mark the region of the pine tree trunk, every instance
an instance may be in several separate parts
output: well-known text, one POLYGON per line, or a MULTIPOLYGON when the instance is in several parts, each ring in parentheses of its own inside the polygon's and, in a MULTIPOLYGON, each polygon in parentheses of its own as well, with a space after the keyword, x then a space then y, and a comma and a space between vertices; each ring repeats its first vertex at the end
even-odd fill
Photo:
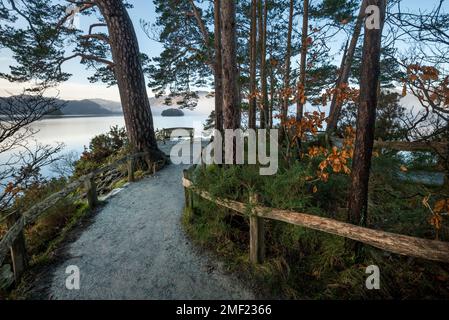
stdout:
POLYGON ((213 51, 210 47, 210 42, 209 33, 205 23, 202 18, 201 13, 193 0, 189 0, 193 13, 202 36, 204 45, 208 48, 208 60, 207 62, 211 69, 214 76, 215 98, 215 105, 214 112, 215 110, 214 128, 220 131, 223 131, 223 96, 222 73, 221 39, 221 28, 220 5, 221 0, 214 0, 214 40, 213 51))
POLYGON ((374 142, 376 111, 378 100, 377 87, 380 71, 381 37, 385 16, 385 0, 368 0, 368 5, 377 5, 380 9, 380 23, 381 29, 365 29, 365 33, 361 69, 360 96, 357 120, 357 127, 352 170, 352 180, 349 201, 348 219, 351 223, 359 225, 364 225, 367 219, 368 191, 372 153, 374 142))
MULTIPOLYGON (((276 79, 274 73, 274 68, 275 67, 271 66, 270 71, 270 93, 268 119, 268 128, 272 128, 273 126, 273 114, 275 95, 276 79)), ((270 58, 270 62, 271 60, 273 58, 270 58)))
MULTIPOLYGON (((363 0, 357 19, 352 36, 349 47, 346 51, 346 54, 343 56, 341 69, 340 71, 340 75, 336 84, 337 89, 344 84, 348 84, 351 68, 352 63, 357 43, 361 33, 362 25, 364 20, 365 14, 365 10, 367 6, 367 1, 363 0)), ((342 103, 337 99, 337 94, 334 94, 331 104, 328 122, 326 130, 326 134, 331 134, 337 127, 338 122, 342 107, 342 103)))
POLYGON ((221 36, 221 27, 220 4, 221 0, 214 0, 214 33, 215 37, 214 42, 215 59, 214 66, 215 97, 215 129, 223 132, 223 73, 222 69, 221 36))
POLYGON ((108 28, 110 43, 114 65, 114 72, 118 85, 128 137, 134 152, 149 152, 149 160, 153 162, 166 158, 158 148, 154 130, 152 115, 140 59, 140 53, 137 39, 132 22, 122 1, 118 0, 97 0, 96 2, 104 18, 108 28))
POLYGON ((251 15, 250 38, 250 88, 249 111, 249 115, 248 126, 251 130, 256 128, 256 113, 257 109, 256 90, 257 83, 256 79, 257 57, 257 0, 251 0, 251 15))
POLYGON ((300 71, 300 75, 298 83, 298 88, 297 105, 296 116, 297 120, 302 119, 304 106, 301 95, 305 95, 306 75, 306 69, 308 45, 307 41, 308 39, 308 22, 309 0, 304 0, 303 17, 303 21, 301 39, 301 48, 300 71))
POLYGON ((266 128, 268 123, 268 103, 267 80, 266 53, 266 45, 267 23, 267 0, 265 0, 262 5, 262 1, 259 1, 259 18, 260 40, 260 65, 261 87, 261 102, 260 125, 261 128, 266 128))
POLYGON ((294 0, 290 0, 289 17, 287 36, 287 42, 285 62, 284 85, 284 92, 282 105, 281 118, 281 125, 283 129, 281 132, 280 141, 284 141, 286 132, 285 129, 285 122, 287 118, 288 114, 288 110, 290 101, 290 95, 286 93, 290 90, 290 82, 291 60, 291 48, 293 25, 294 4, 294 0))
POLYGON ((238 75, 237 59, 236 54, 236 41, 235 0, 227 0, 221 2, 221 10, 222 50, 223 72, 223 103, 224 125, 224 129, 235 129, 240 127, 240 118, 239 95, 238 83, 237 79, 238 75))

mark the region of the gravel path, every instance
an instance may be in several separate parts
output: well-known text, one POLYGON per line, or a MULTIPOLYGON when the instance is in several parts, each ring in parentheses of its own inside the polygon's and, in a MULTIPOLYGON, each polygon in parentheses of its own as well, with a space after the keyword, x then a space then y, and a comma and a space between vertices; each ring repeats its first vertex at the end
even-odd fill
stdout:
POLYGON ((184 203, 184 197, 181 179, 183 166, 170 165, 155 175, 129 185, 109 200, 105 206, 96 216, 93 223, 83 232, 77 240, 68 246, 68 259, 54 269, 49 294, 51 299, 254 299, 253 294, 242 286, 237 279, 220 271, 215 262, 200 254, 193 248, 181 229, 180 220, 184 203), (80 290, 67 290, 65 284, 67 275, 65 272, 68 265, 78 266, 80 270, 80 290))

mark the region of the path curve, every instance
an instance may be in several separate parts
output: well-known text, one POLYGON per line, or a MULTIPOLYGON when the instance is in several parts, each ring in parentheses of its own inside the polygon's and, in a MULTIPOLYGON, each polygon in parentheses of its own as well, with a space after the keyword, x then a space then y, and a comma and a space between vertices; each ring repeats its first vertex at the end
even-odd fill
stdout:
POLYGON ((77 240, 68 246, 68 258, 54 269, 49 292, 49 299, 254 299, 253 294, 231 275, 225 274, 210 260, 196 251, 189 242, 182 230, 180 221, 184 202, 184 197, 181 179, 183 166, 169 165, 154 176, 147 177, 137 182, 128 185, 120 192, 110 199, 103 209, 96 215, 93 222, 80 236, 77 240), (65 285, 67 275, 65 272, 68 265, 78 266, 80 270, 80 290, 68 290, 65 285))

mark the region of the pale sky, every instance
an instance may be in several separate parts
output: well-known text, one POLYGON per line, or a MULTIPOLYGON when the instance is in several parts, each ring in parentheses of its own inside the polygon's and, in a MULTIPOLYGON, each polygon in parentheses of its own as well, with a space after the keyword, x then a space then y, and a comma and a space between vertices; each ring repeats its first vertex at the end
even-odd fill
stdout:
MULTIPOLYGON (((72 77, 66 82, 58 86, 53 92, 49 92, 50 95, 59 92, 60 98, 77 100, 93 98, 99 98, 116 101, 120 101, 118 90, 116 86, 108 88, 107 86, 99 83, 94 84, 90 83, 87 79, 93 72, 85 70, 84 66, 80 65, 79 60, 75 59, 67 62, 63 66, 63 71, 71 73, 72 77)), ((133 4, 134 8, 129 10, 136 32, 139 42, 140 51, 147 54, 151 57, 158 56, 162 50, 162 45, 155 41, 151 40, 145 35, 140 26, 141 19, 154 23, 156 19, 153 1, 149 0, 130 0, 129 2, 133 4)), ((26 84, 12 83, 4 79, 0 79, 0 96, 9 95, 8 92, 14 94, 21 93, 26 84)), ((11 56, 11 51, 2 49, 0 52, 0 72, 9 72, 9 65, 14 64, 14 61, 11 56)), ((79 20, 80 25, 80 29, 85 30, 96 21, 95 17, 88 17, 82 16, 79 20)), ((149 88, 149 95, 154 96, 149 88)))
MULTIPOLYGON (((102 84, 90 84, 86 78, 92 74, 92 72, 85 70, 83 66, 79 64, 79 60, 72 60, 63 65, 63 71, 73 74, 70 80, 58 86, 51 94, 53 94, 58 90, 60 98, 77 100, 80 99, 99 98, 116 101, 120 101, 118 90, 115 86, 110 88, 102 84)), ((159 55, 162 50, 162 45, 155 41, 151 40, 145 35, 140 26, 141 19, 154 23, 156 19, 153 1, 149 0, 129 0, 135 7, 129 11, 129 13, 133 21, 138 38, 141 52, 145 53, 151 57, 159 55)), ((414 11, 420 10, 427 10, 433 7, 439 0, 421 1, 423 0, 404 0, 402 7, 407 7, 414 11)), ((15 83, 11 83, 6 80, 0 79, 0 96, 20 93, 26 85, 15 83)), ((9 65, 14 64, 11 53, 6 50, 0 50, 0 72, 9 72, 9 65)), ((86 30, 90 24, 96 22, 95 17, 86 17, 82 16, 80 19, 80 28, 86 30)), ((149 95, 153 96, 152 91, 148 89, 149 95)))

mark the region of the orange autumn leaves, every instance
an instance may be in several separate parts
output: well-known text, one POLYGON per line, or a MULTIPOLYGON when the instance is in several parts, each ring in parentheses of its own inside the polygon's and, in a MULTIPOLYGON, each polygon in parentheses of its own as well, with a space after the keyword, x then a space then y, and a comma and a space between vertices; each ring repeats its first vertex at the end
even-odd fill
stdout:
POLYGON ((436 202, 433 210, 433 214, 430 220, 431 225, 433 225, 436 230, 440 230, 442 225, 443 219, 443 214, 448 214, 449 212, 449 199, 444 199, 436 202))
MULTIPOLYGON (((354 148, 355 130, 351 127, 347 127, 345 131, 345 138, 341 148, 334 146, 330 151, 323 147, 314 146, 309 149, 307 155, 311 158, 315 158, 319 156, 325 156, 324 160, 320 162, 317 172, 317 177, 319 181, 327 182, 331 173, 343 173, 348 175, 352 172, 349 166, 349 160, 353 158, 354 148)), ((316 185, 312 189, 315 194, 318 190, 316 185)), ((309 176, 309 181, 312 180, 309 176)))
POLYGON ((435 67, 416 64, 412 64, 407 67, 407 76, 403 81, 403 86, 402 95, 407 96, 407 85, 409 85, 414 95, 417 95, 418 99, 423 100, 444 108, 449 108, 449 76, 447 76, 442 79, 439 71, 435 67))
MULTIPOLYGON (((310 101, 313 105, 319 105, 326 106, 331 99, 335 96, 337 104, 343 104, 349 101, 356 102, 358 101, 359 93, 359 89, 351 87, 346 83, 342 83, 334 87, 326 90, 319 96, 317 98, 310 101)), ((298 82, 298 85, 294 87, 285 87, 280 90, 281 96, 283 98, 291 99, 293 98, 297 103, 304 104, 308 101, 304 84, 298 82)), ((250 94, 248 98, 254 97, 254 94, 250 94)))
POLYGON ((320 104, 326 106, 329 100, 335 97, 338 104, 343 104, 349 101, 356 102, 358 101, 359 93, 359 89, 354 88, 350 87, 347 83, 341 83, 335 87, 327 90, 321 95, 321 101, 315 100, 313 104, 320 104))
POLYGON ((304 138, 307 133, 309 133, 315 136, 317 135, 319 129, 323 129, 323 124, 326 120, 325 112, 319 112, 315 111, 311 113, 306 112, 300 120, 298 120, 294 117, 287 118, 284 124, 288 131, 293 133, 291 144, 293 144, 296 140, 300 140, 304 138))
POLYGON ((432 215, 429 220, 429 222, 435 229, 437 233, 437 237, 438 239, 438 234, 440 229, 441 229, 443 222, 443 215, 448 215, 449 213, 449 199, 443 199, 439 200, 435 203, 433 208, 430 206, 429 201, 431 195, 424 197, 423 202, 422 200, 423 205, 429 209, 432 215))
POLYGON ((20 188, 16 186, 11 182, 9 182, 3 192, 5 194, 10 194, 14 195, 18 194, 21 190, 20 188))

